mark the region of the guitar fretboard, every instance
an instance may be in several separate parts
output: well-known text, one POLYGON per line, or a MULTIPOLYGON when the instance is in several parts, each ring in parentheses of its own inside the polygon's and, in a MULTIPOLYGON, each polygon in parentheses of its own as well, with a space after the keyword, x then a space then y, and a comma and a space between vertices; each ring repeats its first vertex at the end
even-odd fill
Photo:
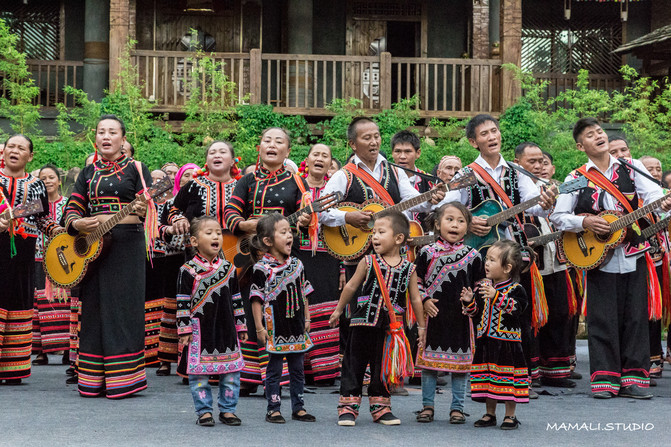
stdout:
POLYGON ((540 195, 536 197, 528 200, 487 218, 487 226, 494 226, 499 224, 532 207, 541 201, 541 197, 540 195))
POLYGON ((561 231, 557 231, 544 235, 542 235, 528 239, 528 242, 533 244, 534 247, 541 246, 553 241, 560 239, 563 233, 561 231))
POLYGON ((668 216, 647 228, 642 231, 642 236, 646 239, 650 237, 661 230, 666 228, 671 220, 671 216, 668 216))
POLYGON ((671 195, 670 193, 657 200, 622 217, 611 223, 610 226, 611 232, 617 231, 621 229, 625 228, 632 224, 639 219, 649 213, 659 208, 660 204, 671 195))
MULTIPOLYGON (((395 205, 391 206, 385 209, 393 209, 401 212, 423 203, 430 200, 433 190, 431 190, 414 197, 401 202, 395 205)), ((437 186, 444 189, 447 191, 448 189, 447 185, 443 183, 437 186)))
POLYGON ((135 204, 142 202, 146 202, 145 196, 139 196, 124 207, 112 217, 98 226, 98 228, 92 232, 86 235, 86 241, 89 245, 100 239, 115 226, 131 213, 135 204))

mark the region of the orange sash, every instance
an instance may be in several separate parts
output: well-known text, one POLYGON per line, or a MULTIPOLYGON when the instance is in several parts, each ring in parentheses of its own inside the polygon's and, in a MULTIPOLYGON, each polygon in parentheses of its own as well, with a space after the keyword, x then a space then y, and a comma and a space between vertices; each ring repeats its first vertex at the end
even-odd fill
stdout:
POLYGON ((378 197, 388 205, 394 205, 394 202, 387 190, 382 187, 382 185, 369 174, 352 163, 348 163, 344 168, 363 181, 366 185, 370 187, 378 197))

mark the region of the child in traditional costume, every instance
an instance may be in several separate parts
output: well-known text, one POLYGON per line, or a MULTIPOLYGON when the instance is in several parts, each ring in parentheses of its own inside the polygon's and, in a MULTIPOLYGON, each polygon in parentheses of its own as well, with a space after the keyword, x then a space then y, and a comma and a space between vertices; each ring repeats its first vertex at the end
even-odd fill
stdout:
POLYGON ((484 267, 481 256, 478 251, 462 243, 471 221, 471 214, 465 206, 458 202, 451 202, 441 206, 436 213, 435 224, 436 232, 440 235, 436 242, 422 248, 416 260, 417 272, 420 288, 423 292, 424 308, 427 317, 424 343, 417 356, 416 366, 422 368, 422 398, 423 408, 416 418, 419 423, 433 422, 437 375, 439 371, 452 374, 452 403, 450 409, 450 424, 461 424, 465 422, 464 406, 467 378, 473 357, 474 345, 474 333, 471 319, 463 312, 461 298, 472 294, 472 288, 484 277, 484 267))
POLYGON ((461 299, 464 304, 464 311, 471 315, 476 314, 481 317, 478 327, 475 353, 471 370, 471 396, 474 401, 486 403, 486 414, 474 423, 474 427, 483 427, 496 426, 496 407, 499 402, 505 403, 505 417, 500 429, 507 430, 517 429, 519 422, 515 415, 516 403, 528 403, 529 395, 529 376, 521 341, 521 316, 527 305, 527 297, 524 288, 517 282, 524 263, 520 248, 514 241, 502 240, 493 244, 487 252, 485 260, 485 275, 492 282, 479 285, 480 299, 474 300, 470 290, 463 294, 461 299))
POLYGON ((344 288, 337 306, 329 321, 332 327, 336 325, 345 307, 357 291, 359 292, 351 320, 351 333, 346 346, 343 362, 338 410, 339 415, 338 426, 354 426, 359 410, 366 367, 370 365, 371 379, 368 391, 370 410, 374 421, 386 425, 400 425, 400 420, 392 414, 388 385, 400 385, 405 375, 414 369, 409 346, 402 327, 402 316, 410 304, 417 318, 420 334, 425 330, 423 314, 415 266, 400 255, 400 247, 405 244, 409 233, 409 222, 403 214, 395 210, 384 210, 378 214, 373 227, 372 243, 375 253, 364 257, 360 262, 353 276, 344 288))
POLYGON ((240 388, 240 371, 245 367, 239 340, 247 340, 246 324, 234 266, 219 255, 223 241, 221 226, 215 217, 203 216, 193 220, 190 227, 192 245, 197 251, 196 256, 182 266, 179 273, 177 291, 177 326, 181 345, 188 347, 187 372, 189 376, 189 383, 198 417, 197 424, 203 426, 214 426, 211 388, 208 382, 209 376, 219 375, 219 420, 224 424, 234 426, 240 425, 241 421, 235 414, 240 388))
POLYGON ((280 412, 280 380, 282 375, 283 361, 286 357, 290 378, 290 393, 292 405, 292 420, 314 422, 316 418, 304 410, 304 355, 313 345, 309 335, 310 327, 310 317, 308 303, 306 296, 313 292, 313 288, 305 278, 303 265, 299 259, 291 256, 293 240, 292 230, 287 219, 279 213, 274 213, 259 219, 257 226, 257 232, 252 241, 252 245, 255 250, 263 253, 262 258, 254 265, 251 282, 250 297, 256 328, 256 335, 260 346, 265 346, 269 358, 266 370, 265 394, 268 401, 266 421, 272 423, 286 423, 280 412))

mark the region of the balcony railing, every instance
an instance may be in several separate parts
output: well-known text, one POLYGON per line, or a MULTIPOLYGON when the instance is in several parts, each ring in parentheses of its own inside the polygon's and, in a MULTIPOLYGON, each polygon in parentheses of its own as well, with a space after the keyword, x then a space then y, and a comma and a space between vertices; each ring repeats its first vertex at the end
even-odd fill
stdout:
MULTIPOLYGON (((500 63, 499 59, 483 60, 427 58, 394 58, 388 53, 377 56, 314 55, 261 53, 258 49, 248 53, 214 53, 209 56, 222 63, 229 80, 236 82, 238 100, 259 104, 271 104, 280 113, 324 116, 330 114, 326 107, 335 98, 358 98, 367 112, 377 112, 402 99, 417 96, 419 100, 418 109, 422 117, 441 117, 470 116, 479 112, 500 113, 500 63)), ((139 82, 143 85, 145 97, 154 102, 156 111, 182 111, 189 95, 190 74, 197 66, 196 53, 185 52, 136 50, 131 54, 139 72, 139 82)))
MULTIPOLYGON (((66 95, 63 89, 66 86, 71 86, 77 88, 82 88, 83 82, 83 61, 70 61, 58 60, 54 61, 32 60, 27 60, 28 69, 31 73, 36 85, 40 88, 40 93, 36 98, 34 102, 44 107, 55 107, 58 102, 63 103, 69 107, 74 107, 74 100, 71 95, 66 95)), ((6 96, 7 92, 2 82, 0 82, 0 96, 6 96)), ((0 81, 4 75, 0 73, 0 81)))

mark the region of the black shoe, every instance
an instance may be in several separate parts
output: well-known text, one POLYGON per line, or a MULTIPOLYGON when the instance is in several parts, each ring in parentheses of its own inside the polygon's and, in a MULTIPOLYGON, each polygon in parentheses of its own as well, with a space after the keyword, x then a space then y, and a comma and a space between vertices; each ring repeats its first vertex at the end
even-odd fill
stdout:
POLYGON ((614 395, 612 392, 606 391, 599 391, 601 392, 596 392, 592 394, 592 397, 596 399, 609 399, 615 396, 614 395))
POLYGON ((232 417, 225 417, 223 413, 219 413, 219 418, 220 422, 226 425, 231 426, 240 426, 241 424, 241 419, 240 419, 235 415, 232 417))
POLYGON ((77 384, 78 382, 78 378, 77 374, 76 374, 72 376, 67 378, 66 380, 66 384, 77 384))
POLYGON ((69 367, 71 368, 66 369, 65 374, 69 376, 73 376, 76 375, 76 372, 74 367, 69 367))
POLYGON ((488 413, 486 413, 482 418, 474 422, 474 427, 478 428, 495 426, 497 425, 497 421, 496 416, 488 413), (489 419, 484 419, 487 418, 489 419))
POLYGON ((390 412, 387 412, 374 421, 383 425, 399 425, 401 424, 401 420, 395 416, 390 412))
POLYGON ((189 379, 185 377, 183 377, 181 381, 182 384, 185 385, 189 385, 189 379))
POLYGON ((270 414, 275 413, 271 411, 267 413, 265 419, 267 422, 279 424, 284 424, 286 421, 284 417, 279 413, 277 415, 273 416, 270 414))
POLYGON ((660 369, 660 371, 652 373, 649 374, 649 377, 652 378, 661 378, 662 376, 662 372, 660 369))
POLYGON ((69 353, 67 350, 63 355, 61 361, 62 365, 69 365, 70 363, 69 357, 69 353))
POLYGON ((520 424, 520 423, 515 416, 509 417, 511 416, 506 416, 503 423, 501 424, 500 428, 503 430, 512 430, 517 429, 520 424))
POLYGON ((303 409, 304 413, 299 415, 298 413, 292 413, 292 420, 294 420, 306 422, 314 422, 316 421, 316 417, 304 411, 303 409))
POLYGON ((165 363, 160 364, 162 365, 157 369, 156 374, 158 376, 169 376, 171 372, 171 368, 170 363, 165 362, 165 363))
POLYGON ((356 418, 354 414, 350 413, 341 413, 343 414, 339 415, 338 421, 338 425, 341 426, 355 426, 356 424, 356 418))
POLYGON ((637 385, 629 385, 631 386, 621 387, 618 396, 621 397, 639 399, 651 399, 653 396, 653 394, 644 389, 637 385))
POLYGON ((5 381, 5 385, 11 385, 9 386, 19 385, 22 383, 22 379, 18 378, 20 379, 6 379, 5 381))
POLYGON ((38 354, 32 362, 33 365, 48 365, 49 363, 48 356, 45 354, 38 354))
POLYGON ((576 382, 573 381, 566 378, 547 378, 543 377, 541 380, 541 385, 551 387, 574 388, 576 386, 576 382))
POLYGON ((583 375, 574 371, 571 371, 571 373, 569 377, 569 379, 578 380, 582 379, 583 375))
POLYGON ((205 426, 210 427, 215 426, 215 422, 213 418, 210 413, 205 413, 198 418, 196 424, 200 426, 205 426))
POLYGON ((529 399, 538 399, 539 397, 538 393, 536 393, 533 389, 529 388, 529 399))

